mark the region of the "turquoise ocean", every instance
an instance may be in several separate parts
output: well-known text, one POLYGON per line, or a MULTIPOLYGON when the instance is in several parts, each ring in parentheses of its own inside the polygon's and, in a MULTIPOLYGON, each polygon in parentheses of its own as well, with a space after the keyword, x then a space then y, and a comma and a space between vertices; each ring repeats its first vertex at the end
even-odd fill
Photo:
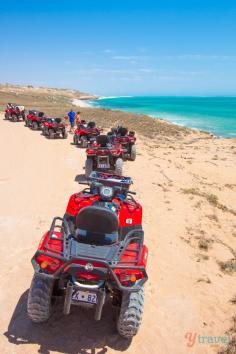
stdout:
POLYGON ((163 119, 179 125, 206 131, 210 132, 220 137, 236 138, 236 97, 189 97, 177 96, 173 97, 169 96, 135 96, 133 97, 124 97, 104 98, 90 102, 93 106, 113 109, 117 109, 135 113, 140 113, 163 119))

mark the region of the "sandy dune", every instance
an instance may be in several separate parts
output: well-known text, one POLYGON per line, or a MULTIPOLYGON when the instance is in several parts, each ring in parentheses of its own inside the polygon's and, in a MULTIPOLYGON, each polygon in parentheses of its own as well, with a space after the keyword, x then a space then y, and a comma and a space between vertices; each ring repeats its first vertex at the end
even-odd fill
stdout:
POLYGON ((148 272, 150 278, 146 287, 146 296, 144 318, 140 332, 131 343, 123 340, 116 334, 109 307, 105 308, 101 322, 94 322, 92 312, 82 308, 73 308, 70 316, 66 317, 62 316, 60 304, 50 321, 43 325, 33 325, 26 316, 27 294, 33 272, 30 260, 44 231, 49 227, 52 216, 63 215, 69 196, 80 188, 75 180, 76 175, 82 174, 86 152, 71 145, 72 137, 67 140, 47 140, 38 132, 32 131, 24 127, 23 123, 13 123, 3 120, 1 115, 0 120, 0 142, 1 160, 0 191, 1 195, 0 218, 1 247, 0 251, 1 269, 1 280, 0 303, 1 315, 0 328, 1 332, 0 352, 8 354, 18 353, 27 354, 41 353, 96 354, 119 352, 156 354, 217 353, 219 346, 196 342, 190 349, 186 336, 187 332, 203 336, 223 336, 231 325, 231 318, 235 312, 235 306, 230 301, 236 293, 235 268, 230 268, 228 274, 222 271, 218 262, 227 262, 234 258, 233 252, 236 248, 236 217, 234 213, 236 204, 236 141, 201 138, 201 134, 192 134, 180 140, 153 142, 139 139, 137 161, 125 163, 125 173, 134 177, 134 189, 144 208, 144 224, 146 239, 150 251, 148 272))

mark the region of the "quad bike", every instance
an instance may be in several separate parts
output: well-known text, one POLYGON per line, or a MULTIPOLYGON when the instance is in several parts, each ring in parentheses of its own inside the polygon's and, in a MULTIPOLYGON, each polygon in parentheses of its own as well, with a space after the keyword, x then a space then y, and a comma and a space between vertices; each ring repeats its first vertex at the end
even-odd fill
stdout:
POLYGON ((107 172, 113 170, 116 175, 122 175, 123 169, 123 151, 122 146, 118 143, 111 143, 107 135, 99 135, 94 143, 89 146, 86 151, 87 157, 85 164, 85 174, 88 179, 92 171, 105 171, 107 172))
POLYGON ((25 120, 25 110, 24 106, 16 105, 17 104, 8 103, 5 112, 5 118, 6 120, 10 120, 14 122, 16 122, 20 120, 20 119, 25 120))
POLYGON ((44 135, 50 139, 59 138, 57 137, 63 136, 61 137, 65 139, 69 136, 68 135, 65 124, 62 123, 62 119, 60 118, 46 118, 42 124, 42 131, 43 135, 44 135))
POLYGON ((95 122, 88 122, 87 124, 85 123, 79 124, 76 130, 75 131, 73 139, 75 145, 79 145, 83 148, 89 147, 88 146, 89 144, 95 141, 97 136, 101 134, 100 133, 102 129, 96 127, 96 126, 95 122))
POLYGON ((26 117, 25 121, 25 125, 33 129, 33 130, 37 130, 41 128, 43 123, 46 119, 45 115, 44 117, 44 112, 42 112, 34 110, 29 110, 28 114, 26 117))
POLYGON ((41 240, 38 248, 32 259, 32 263, 35 271, 28 296, 27 311, 31 320, 38 323, 47 321, 51 315, 56 298, 60 296, 64 302, 64 314, 69 315, 72 305, 81 305, 94 309, 95 320, 101 320, 104 303, 112 304, 116 320, 117 333, 126 338, 131 338, 137 334, 141 323, 144 303, 144 284, 147 280, 146 266, 148 254, 148 250, 144 243, 144 234, 142 228, 142 207, 132 196, 133 192, 128 191, 132 180, 128 177, 121 177, 97 172, 93 172, 89 181, 80 182, 89 186, 82 191, 71 196, 64 217, 54 217, 50 230, 46 232, 41 240))
POLYGON ((133 161, 136 159, 136 147, 135 143, 136 141, 135 132, 133 131, 128 131, 128 129, 123 127, 120 127, 116 128, 112 128, 108 135, 111 140, 111 141, 120 143, 122 146, 124 153, 124 158, 127 158, 133 161))

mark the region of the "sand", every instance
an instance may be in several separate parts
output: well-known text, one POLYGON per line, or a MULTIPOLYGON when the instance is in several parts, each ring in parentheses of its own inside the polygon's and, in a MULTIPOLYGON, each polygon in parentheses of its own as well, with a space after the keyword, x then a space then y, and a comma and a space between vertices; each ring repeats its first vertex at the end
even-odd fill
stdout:
POLYGON ((73 105, 79 107, 90 107, 90 105, 85 101, 87 100, 79 99, 73 99, 72 102, 73 105))
POLYGON ((63 215, 69 196, 81 188, 75 180, 76 176, 84 173, 85 151, 72 145, 72 135, 66 140, 48 140, 39 133, 26 128, 23 123, 13 123, 4 120, 0 115, 0 143, 1 159, 0 192, 1 196, 0 217, 1 246, 0 250, 1 274, 0 309, 1 313, 0 330, 0 354, 66 353, 70 354, 81 353, 85 354, 124 352, 134 354, 153 353, 157 354, 216 353, 221 346, 198 342, 198 336, 192 346, 188 347, 190 335, 213 336, 223 336, 232 324, 231 318, 235 313, 235 304, 229 302, 236 293, 235 268, 222 271, 219 262, 224 266, 233 259, 236 248, 236 217, 234 213, 236 204, 236 140, 214 139, 205 134, 195 133, 165 139, 163 135, 154 140, 139 135, 137 144, 138 156, 135 162, 125 161, 124 173, 134 178, 133 190, 137 191, 137 199, 143 204, 145 237, 149 250, 148 270, 149 276, 146 291, 144 318, 139 334, 130 343, 122 339, 116 334, 109 307, 105 307, 101 322, 93 321, 93 311, 73 306, 71 316, 64 317, 59 306, 49 322, 43 325, 32 324, 26 314, 27 295, 33 273, 30 260, 43 234, 49 228, 52 217, 63 215))

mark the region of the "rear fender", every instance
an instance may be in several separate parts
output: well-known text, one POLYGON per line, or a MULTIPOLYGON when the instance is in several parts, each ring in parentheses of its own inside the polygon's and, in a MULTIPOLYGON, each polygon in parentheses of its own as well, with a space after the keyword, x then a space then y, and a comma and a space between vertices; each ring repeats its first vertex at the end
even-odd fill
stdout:
POLYGON ((45 272, 45 271, 50 274, 54 273, 63 265, 63 261, 57 257, 59 252, 63 252, 63 244, 62 235, 60 232, 54 231, 53 234, 53 239, 52 237, 49 241, 49 231, 47 231, 43 236, 39 244, 38 249, 33 258, 32 259, 32 263, 34 267, 34 269, 38 271, 45 272), (43 254, 40 253, 43 252, 43 254))

